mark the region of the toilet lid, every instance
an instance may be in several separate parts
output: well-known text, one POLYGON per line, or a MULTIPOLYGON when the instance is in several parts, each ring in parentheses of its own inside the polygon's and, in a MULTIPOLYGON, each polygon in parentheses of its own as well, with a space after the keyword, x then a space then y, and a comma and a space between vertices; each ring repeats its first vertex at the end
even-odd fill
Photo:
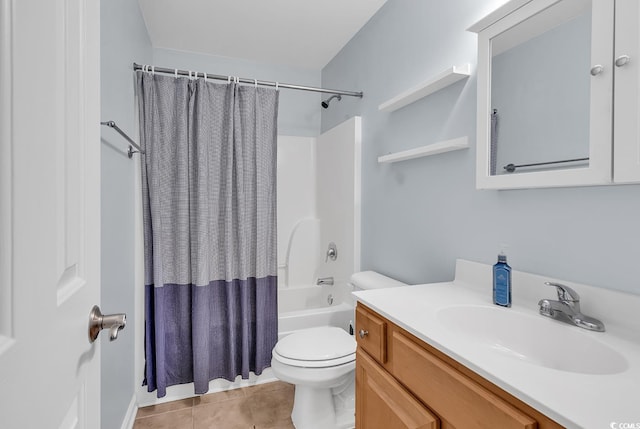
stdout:
POLYGON ((277 343, 274 350, 277 354, 285 358, 303 361, 325 361, 343 358, 343 357, 354 354, 356 350, 356 343, 355 339, 343 330, 335 327, 318 327, 298 331, 287 336, 277 343))

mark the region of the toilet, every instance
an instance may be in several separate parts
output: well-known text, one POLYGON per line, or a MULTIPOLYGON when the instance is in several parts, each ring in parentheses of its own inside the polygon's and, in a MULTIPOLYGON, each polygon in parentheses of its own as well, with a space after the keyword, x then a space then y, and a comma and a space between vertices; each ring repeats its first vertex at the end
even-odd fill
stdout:
MULTIPOLYGON (((341 328, 326 326, 299 330, 279 340, 272 352, 271 366, 274 374, 278 379, 295 385, 294 404, 291 417, 296 429, 346 429, 355 427, 354 413, 355 409, 355 363, 356 339, 341 328)), ((372 271, 366 271, 351 275, 350 283, 355 290, 364 290, 389 287, 406 286, 406 284, 372 271)))

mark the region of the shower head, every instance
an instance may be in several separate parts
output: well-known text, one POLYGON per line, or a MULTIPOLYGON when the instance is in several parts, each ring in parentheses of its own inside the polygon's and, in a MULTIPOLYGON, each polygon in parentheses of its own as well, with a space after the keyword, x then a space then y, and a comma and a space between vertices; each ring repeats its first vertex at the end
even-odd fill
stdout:
POLYGON ((327 109, 329 106, 330 101, 336 97, 339 102, 341 99, 341 95, 337 94, 334 94, 334 95, 323 101, 322 100, 321 106, 325 109, 327 109))

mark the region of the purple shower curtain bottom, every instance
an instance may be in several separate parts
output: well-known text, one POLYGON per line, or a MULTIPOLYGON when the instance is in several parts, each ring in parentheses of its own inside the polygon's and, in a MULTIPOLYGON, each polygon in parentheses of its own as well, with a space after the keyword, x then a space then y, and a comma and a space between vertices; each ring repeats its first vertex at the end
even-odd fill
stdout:
POLYGON ((277 341, 278 322, 277 317, 277 276, 269 276, 261 278, 249 278, 245 280, 215 280, 204 286, 169 284, 158 287, 147 285, 145 292, 145 345, 146 363, 144 384, 150 392, 157 389, 157 397, 166 396, 166 386, 194 382, 196 394, 207 393, 210 379, 223 378, 232 382, 239 374, 244 379, 249 378, 249 371, 259 375, 266 368, 270 366, 271 352, 277 341))

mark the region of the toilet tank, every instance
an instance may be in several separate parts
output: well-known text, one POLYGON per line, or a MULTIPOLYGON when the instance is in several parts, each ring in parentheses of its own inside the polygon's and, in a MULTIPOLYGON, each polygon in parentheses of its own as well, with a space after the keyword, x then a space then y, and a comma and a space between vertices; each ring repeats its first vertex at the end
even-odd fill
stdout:
POLYGON ((354 291, 394 287, 407 286, 407 284, 373 271, 361 271, 353 274, 350 279, 350 284, 354 291))

